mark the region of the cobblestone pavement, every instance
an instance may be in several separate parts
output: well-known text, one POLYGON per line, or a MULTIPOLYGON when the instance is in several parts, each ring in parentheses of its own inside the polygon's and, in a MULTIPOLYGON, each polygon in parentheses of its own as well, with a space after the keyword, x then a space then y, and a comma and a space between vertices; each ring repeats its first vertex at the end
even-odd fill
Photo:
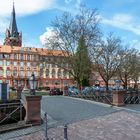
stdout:
POLYGON ((128 109, 129 111, 129 109, 134 111, 135 112, 140 112, 140 104, 128 104, 126 105, 122 108, 128 109))
POLYGON ((109 105, 107 105, 99 103, 93 101, 89 101, 81 99, 69 97, 61 96, 49 96, 47 97, 43 97, 42 102, 42 109, 43 111, 48 113, 52 118, 58 122, 58 125, 61 125, 67 123, 71 123, 79 121, 86 119, 90 119, 112 113, 118 111, 118 110, 113 108, 109 105))
MULTIPOLYGON (((71 124, 68 125, 68 140, 140 140, 140 114, 135 113, 131 112, 123 111, 119 111, 121 112, 112 113, 108 115, 103 116, 96 118, 91 119, 78 122, 71 124)), ((63 135, 63 130, 62 126, 57 128, 50 129, 48 130, 49 140, 64 140, 63 135)), ((40 131, 29 135, 24 136, 15 138, 9 140, 41 140, 45 139, 44 135, 44 131, 40 131)))
MULTIPOLYGON (((129 108, 127 111, 123 111, 123 109, 127 109, 126 107, 122 108, 112 107, 110 105, 106 105, 101 103, 97 103, 93 101, 89 101, 81 99, 74 99, 70 97, 64 97, 56 96, 51 97, 49 96, 47 97, 43 97, 41 107, 41 109, 42 117, 46 111, 47 112, 49 116, 48 121, 48 128, 55 127, 54 129, 49 129, 49 133, 48 131, 49 137, 53 140, 59 140, 63 139, 63 128, 60 126, 68 122, 68 136, 69 140, 124 140, 137 140, 138 136, 140 136, 137 132, 140 130, 140 123, 138 111, 136 112, 129 112, 130 110, 129 108)), ((31 139, 38 140, 43 140, 44 138, 44 134, 45 124, 42 124, 44 125, 29 128, 15 131, 3 134, 0 135, 0 140, 7 140, 11 138, 11 140, 33 140, 31 139), (19 136, 24 136, 22 137, 19 136)))
MULTIPOLYGON (((77 99, 69 97, 59 96, 47 96, 43 97, 41 107, 41 113, 43 118, 45 111, 50 116, 48 119, 48 127, 54 127, 62 125, 68 123, 72 123, 84 120, 95 118, 101 116, 102 116, 118 111, 118 109, 115 109, 113 108, 109 105, 105 105, 91 101, 87 101, 82 99, 77 99)), ((43 125, 29 128, 24 129, 11 132, 8 132, 4 134, 0 134, 0 139, 5 140, 10 139, 8 138, 18 137, 23 135, 27 135, 27 134, 36 132, 41 130, 44 129, 44 123, 43 125)))

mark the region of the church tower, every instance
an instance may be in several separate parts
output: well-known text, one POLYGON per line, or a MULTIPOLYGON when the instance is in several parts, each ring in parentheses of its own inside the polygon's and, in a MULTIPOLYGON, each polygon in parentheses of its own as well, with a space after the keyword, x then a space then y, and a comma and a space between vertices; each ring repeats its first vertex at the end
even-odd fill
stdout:
POLYGON ((18 30, 16 22, 16 16, 14 4, 13 2, 13 8, 11 16, 11 20, 10 24, 9 29, 6 29, 5 37, 4 41, 4 45, 15 46, 21 47, 22 45, 22 33, 20 32, 18 32, 18 30))

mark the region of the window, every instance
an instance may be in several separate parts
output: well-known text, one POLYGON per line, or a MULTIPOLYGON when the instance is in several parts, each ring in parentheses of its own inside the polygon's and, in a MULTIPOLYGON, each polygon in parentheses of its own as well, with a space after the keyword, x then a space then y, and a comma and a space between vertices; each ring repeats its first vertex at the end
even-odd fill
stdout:
POLYGON ((10 81, 11 80, 6 80, 6 84, 7 82, 9 85, 10 81))
POLYGON ((16 61, 12 64, 15 66, 17 66, 17 62, 16 61))
POLYGON ((34 75, 37 77, 38 76, 37 71, 34 71, 34 75))
POLYGON ((49 68, 49 64, 46 64, 46 68, 49 68))
POLYGON ((67 72, 65 71, 64 70, 63 75, 66 79, 67 75, 67 72))
POLYGON ((60 80, 56 80, 58 81, 55 81, 55 85, 60 85, 60 80))
POLYGON ((30 55, 27 55, 27 60, 30 60, 30 55))
POLYGON ((24 55, 22 54, 20 54, 20 60, 23 60, 24 59, 24 55))
POLYGON ((9 58, 9 55, 7 54, 3 54, 3 58, 9 58))
POLYGON ((14 54, 14 59, 17 59, 17 54, 14 54))
POLYGON ((40 76, 43 76, 43 69, 40 69, 40 76))
POLYGON ((55 70, 53 68, 52 73, 52 77, 55 77, 55 70))
POLYGON ((14 82, 14 86, 17 86, 17 80, 12 81, 14 82))
POLYGON ((60 80, 56 80, 51 82, 53 83, 51 84, 56 85, 60 85, 60 80))
POLYGON ((58 73, 58 77, 61 78, 61 70, 59 68, 58 73))
POLYGON ((49 81, 47 79, 46 81, 46 85, 49 85, 49 81))
POLYGON ((24 71, 20 71, 20 76, 24 77, 22 76, 24 76, 24 71))
POLYGON ((27 66, 30 67, 30 62, 27 62, 27 66))
POLYGON ((6 61, 6 65, 9 66, 10 66, 10 61, 6 61))
POLYGON ((32 55, 32 60, 34 60, 34 55, 32 55))
POLYGON ((68 86, 68 81, 65 81, 63 82, 64 86, 68 86))
POLYGON ((10 71, 8 69, 6 72, 7 77, 8 76, 10 76, 10 71))
POLYGON ((43 86, 43 81, 40 81, 40 86, 43 86))
POLYGON ((23 67, 24 67, 24 62, 20 62, 20 66, 23 67))
POLYGON ((40 63, 40 67, 43 67, 43 63, 40 63))
POLYGON ((0 54, 0 59, 4 58, 3 57, 3 54, 0 54))
POLYGON ((31 76, 31 72, 29 71, 27 71, 27 76, 30 77, 31 76))
POLYGON ((14 59, 14 54, 10 54, 10 59, 14 59))
POLYGON ((49 77, 49 71, 50 70, 46 69, 46 77, 49 77))
POLYGON ((37 65, 36 61, 35 63, 34 61, 32 64, 33 67, 36 67, 37 65))
POLYGON ((38 55, 35 55, 34 58, 35 61, 38 61, 39 58, 38 55))
POLYGON ((57 66, 54 64, 52 64, 52 67, 55 68, 57 66))
POLYGON ((3 64, 3 61, 0 61, 0 66, 4 65, 3 64))
POLYGON ((13 76, 17 76, 17 70, 14 70, 13 72, 13 76))
POLYGON ((39 60, 39 56, 37 54, 36 59, 37 62, 39 60))

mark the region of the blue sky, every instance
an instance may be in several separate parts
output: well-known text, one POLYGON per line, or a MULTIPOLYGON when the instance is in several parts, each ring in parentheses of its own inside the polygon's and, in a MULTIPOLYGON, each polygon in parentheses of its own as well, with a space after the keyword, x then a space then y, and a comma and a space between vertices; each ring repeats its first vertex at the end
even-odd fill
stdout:
MULTIPOLYGON (((43 39, 44 39, 46 35, 50 34, 49 28, 51 22, 56 16, 60 16, 64 11, 68 11, 72 13, 76 13, 80 5, 84 3, 88 8, 96 8, 98 11, 102 19, 100 23, 101 29, 105 37, 109 32, 114 32, 115 36, 120 36, 124 43, 134 47, 140 50, 140 1, 138 0, 14 0, 15 4, 16 13, 18 29, 20 31, 22 31, 23 37, 23 46, 38 47, 42 47, 43 39)), ((0 44, 3 44, 4 36, 5 31, 7 27, 9 27, 13 1, 11 0, 1 0, 0 9, 0 44)))

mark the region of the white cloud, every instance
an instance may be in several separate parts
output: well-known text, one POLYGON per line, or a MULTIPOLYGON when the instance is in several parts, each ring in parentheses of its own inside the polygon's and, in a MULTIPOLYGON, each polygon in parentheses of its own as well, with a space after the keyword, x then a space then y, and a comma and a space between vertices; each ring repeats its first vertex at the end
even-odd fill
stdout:
MULTIPOLYGON (((63 4, 59 4, 59 0, 14 0, 16 12, 18 16, 22 16, 32 14, 39 12, 43 10, 46 10, 52 8, 56 8, 60 10, 69 10, 70 7, 72 9, 80 5, 81 4, 81 0, 64 0, 63 4), (73 7, 70 6, 73 5, 73 7)), ((1 0, 0 7, 0 17, 9 17, 9 14, 10 16, 12 10, 13 2, 12 0, 3 0, 2 2, 1 0)))
POLYGON ((40 37, 40 41, 42 45, 45 45, 47 40, 48 39, 55 35, 54 30, 53 32, 53 28, 49 27, 47 27, 46 30, 47 31, 43 33, 40 37))
POLYGON ((140 35, 140 23, 136 22, 134 18, 130 15, 126 14, 118 14, 114 15, 112 19, 110 19, 102 18, 102 23, 107 24, 112 26, 117 27, 121 29, 122 29, 133 32, 134 34, 139 35, 140 35))
MULTIPOLYGON (((48 9, 54 4, 55 0, 46 0, 48 1, 44 0, 14 0, 15 4, 16 14, 20 16, 22 16, 30 14, 36 13, 42 10, 48 9)), ((4 33, 9 24, 9 22, 7 18, 9 18, 12 11, 13 5, 13 1, 11 0, 3 0, 5 1, 1 1, 0 8, 0 33, 4 33)))
POLYGON ((59 33, 55 31, 52 27, 48 27, 46 28, 46 32, 45 32, 40 36, 40 40, 43 46, 47 48, 48 49, 58 49, 59 51, 60 47, 55 44, 61 44, 61 50, 63 48, 64 44, 64 43, 60 37, 59 38, 59 33))
MULTIPOLYGON (((18 13, 18 15, 22 15, 20 16, 31 14, 36 13, 42 10, 48 9, 54 4, 55 0, 14 0, 15 3, 16 13, 18 13)), ((13 6, 12 2, 14 1, 10 0, 3 0, 2 2, 1 0, 0 9, 0 16, 5 17, 5 16, 9 16, 10 12, 11 14, 12 8, 12 4, 13 6)))
POLYGON ((62 11, 66 11, 72 13, 72 14, 76 14, 78 12, 79 8, 81 5, 81 0, 64 0, 64 4, 59 4, 59 0, 58 1, 55 5, 54 7, 57 9, 58 9, 62 11))

